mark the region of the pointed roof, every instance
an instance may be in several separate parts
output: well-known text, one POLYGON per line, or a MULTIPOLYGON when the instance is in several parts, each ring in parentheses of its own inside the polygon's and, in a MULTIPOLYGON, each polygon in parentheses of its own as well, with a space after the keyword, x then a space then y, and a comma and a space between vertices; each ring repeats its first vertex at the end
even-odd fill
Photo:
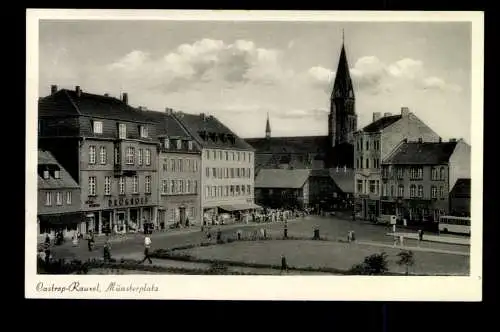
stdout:
POLYGON ((344 43, 343 41, 341 50, 333 89, 331 98, 354 98, 354 91, 352 81, 350 75, 349 67, 345 49, 344 43))
POLYGON ((270 133, 271 131, 269 117, 269 113, 267 114, 266 129, 266 133, 270 133))

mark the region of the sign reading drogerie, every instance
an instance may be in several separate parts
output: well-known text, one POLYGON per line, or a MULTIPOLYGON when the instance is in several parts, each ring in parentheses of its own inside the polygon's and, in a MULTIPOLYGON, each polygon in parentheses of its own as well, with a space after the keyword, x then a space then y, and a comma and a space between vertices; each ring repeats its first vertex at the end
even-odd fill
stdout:
POLYGON ((125 206, 136 205, 147 205, 149 200, 148 197, 132 197, 130 198, 121 198, 109 199, 108 202, 108 206, 111 207, 125 206))

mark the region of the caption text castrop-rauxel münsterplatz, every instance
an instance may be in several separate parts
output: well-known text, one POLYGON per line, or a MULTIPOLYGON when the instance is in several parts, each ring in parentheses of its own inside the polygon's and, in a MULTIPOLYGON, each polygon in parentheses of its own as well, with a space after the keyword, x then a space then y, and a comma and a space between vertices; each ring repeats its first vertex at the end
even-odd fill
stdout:
POLYGON ((66 292, 134 292, 138 293, 151 292, 158 292, 159 290, 158 286, 154 284, 149 284, 145 283, 142 285, 135 285, 131 284, 125 285, 114 282, 111 282, 105 286, 100 284, 99 282, 91 286, 87 285, 83 285, 78 281, 73 281, 68 284, 64 285, 57 285, 53 283, 47 284, 42 283, 44 282, 38 282, 36 286, 37 292, 58 293, 57 292, 62 294, 66 292))

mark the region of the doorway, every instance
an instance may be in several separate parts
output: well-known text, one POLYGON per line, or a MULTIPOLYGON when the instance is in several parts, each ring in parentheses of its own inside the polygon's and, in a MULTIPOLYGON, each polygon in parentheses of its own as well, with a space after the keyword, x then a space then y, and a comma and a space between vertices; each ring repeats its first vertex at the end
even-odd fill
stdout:
POLYGON ((125 216, 125 212, 123 211, 119 211, 116 213, 117 217, 116 228, 116 232, 124 232, 126 231, 125 216))
POLYGON ((181 225, 185 225, 186 221, 186 208, 184 207, 179 207, 180 223, 181 225))

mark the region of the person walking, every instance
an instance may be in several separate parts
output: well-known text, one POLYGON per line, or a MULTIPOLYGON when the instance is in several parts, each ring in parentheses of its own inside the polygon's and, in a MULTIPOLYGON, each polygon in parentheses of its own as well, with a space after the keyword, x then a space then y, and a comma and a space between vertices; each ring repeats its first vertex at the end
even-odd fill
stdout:
POLYGON ((282 273, 286 273, 287 271, 287 263, 286 258, 282 253, 281 258, 281 271, 282 273))
POLYGON ((94 235, 92 231, 93 230, 89 230, 88 239, 87 238, 88 242, 88 250, 91 251, 93 250, 94 242, 95 242, 94 235))
POLYGON ((144 241, 144 257, 141 263, 144 263, 147 259, 151 265, 152 263, 152 261, 150 255, 151 241, 150 237, 146 235, 144 241))
POLYGON ((105 242, 103 250, 103 257, 105 262, 107 261, 111 261, 111 245, 109 239, 105 242))

